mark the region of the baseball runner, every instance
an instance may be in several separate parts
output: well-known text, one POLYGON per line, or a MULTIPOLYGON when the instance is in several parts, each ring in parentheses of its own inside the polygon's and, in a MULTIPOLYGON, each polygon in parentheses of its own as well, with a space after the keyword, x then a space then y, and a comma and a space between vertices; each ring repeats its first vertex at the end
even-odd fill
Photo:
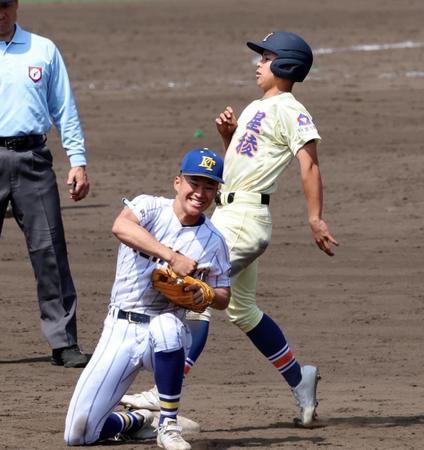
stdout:
POLYGON ((46 143, 46 135, 54 123, 71 165, 67 179, 70 197, 76 202, 85 198, 89 190, 89 184, 86 172, 86 161, 84 139, 75 102, 66 68, 61 55, 54 43, 46 38, 23 30, 17 23, 18 0, 0 0, 0 232, 9 205, 18 225, 24 233, 32 266, 36 280, 42 331, 52 350, 52 364, 67 367, 84 367, 89 359, 81 352, 77 340, 77 324, 76 317, 77 297, 68 262, 67 249, 60 208, 60 200, 51 152, 46 143))
MULTIPOLYGON (((300 408, 300 417, 295 419, 297 424, 309 428, 316 415, 316 390, 319 376, 317 367, 310 365, 300 366, 279 326, 256 305, 258 258, 266 250, 271 238, 272 223, 269 205, 272 193, 276 191, 278 178, 287 168, 293 159, 297 157, 307 205, 309 222, 314 240, 320 249, 328 255, 333 256, 332 245, 338 245, 337 241, 332 237, 322 216, 323 202, 322 185, 317 156, 317 147, 320 137, 309 112, 292 94, 294 83, 304 81, 311 67, 313 59, 311 47, 299 36, 289 32, 272 32, 259 43, 247 42, 248 47, 262 56, 256 66, 256 82, 264 95, 248 105, 237 120, 232 108, 228 106, 216 119, 216 126, 222 138, 226 150, 224 166, 225 189, 219 193, 212 221, 224 236, 230 251, 231 267, 231 298, 227 312, 230 321, 238 326, 288 383, 300 408)), ((193 328, 193 348, 186 361, 186 375, 205 346, 208 330, 209 310, 202 314, 190 313, 190 319, 197 320, 197 325, 193 328)), ((140 405, 153 409, 157 408, 157 396, 154 388, 149 391, 122 398, 123 403, 130 405, 140 405)))
POLYGON ((183 378, 184 362, 191 343, 191 335, 185 320, 187 310, 168 301, 174 287, 179 289, 185 279, 197 280, 186 275, 203 279, 195 284, 183 288, 179 296, 190 294, 196 306, 205 302, 216 309, 226 309, 230 297, 229 262, 228 250, 222 236, 203 213, 215 198, 219 185, 222 181, 223 161, 217 154, 207 149, 194 149, 186 154, 181 163, 181 173, 174 179, 175 199, 141 195, 130 201, 125 201, 126 206, 115 221, 112 231, 120 241, 115 281, 112 290, 110 303, 102 334, 92 357, 77 383, 67 414, 64 439, 68 445, 86 445, 121 434, 128 435, 132 438, 143 438, 154 417, 148 410, 113 412, 114 408, 130 386, 141 368, 154 372, 160 411, 157 434, 157 445, 168 450, 183 450, 192 448, 183 438, 177 420, 183 378), (164 279, 171 273, 174 284, 169 288, 164 279))

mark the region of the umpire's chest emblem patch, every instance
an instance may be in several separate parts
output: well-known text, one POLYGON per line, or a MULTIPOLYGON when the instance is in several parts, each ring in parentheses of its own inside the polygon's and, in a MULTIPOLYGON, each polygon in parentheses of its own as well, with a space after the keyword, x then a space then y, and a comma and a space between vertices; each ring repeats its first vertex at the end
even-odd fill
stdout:
POLYGON ((29 66, 28 73, 29 77, 32 81, 36 83, 42 79, 42 68, 40 67, 29 66))

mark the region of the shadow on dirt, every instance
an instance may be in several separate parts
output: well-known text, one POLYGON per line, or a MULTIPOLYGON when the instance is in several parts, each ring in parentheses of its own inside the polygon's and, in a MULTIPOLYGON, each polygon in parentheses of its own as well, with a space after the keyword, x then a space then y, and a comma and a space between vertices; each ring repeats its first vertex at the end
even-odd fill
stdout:
POLYGON ((223 450, 240 447, 247 448, 270 448, 279 445, 293 445, 305 443, 308 443, 316 445, 323 444, 327 439, 320 437, 309 437, 287 436, 284 438, 254 438, 250 436, 245 438, 223 439, 210 439, 202 441, 191 442, 193 450, 223 450))
MULTIPOLYGON (((50 363, 51 361, 51 356, 40 356, 38 357, 33 357, 17 359, 0 360, 0 365, 5 364, 18 364, 37 363, 43 363, 47 362, 50 363)), ((87 355, 89 359, 92 355, 87 353, 87 355)))
POLYGON ((417 425, 424 425, 424 415, 415 415, 411 416, 379 416, 375 417, 367 416, 357 416, 341 418, 332 418, 322 422, 322 426, 325 427, 346 425, 362 427, 405 427, 417 425))
MULTIPOLYGON (((250 436, 245 438, 223 439, 210 439, 193 442, 192 450, 208 450, 213 449, 220 450, 224 450, 236 447, 259 448, 270 448, 279 444, 294 444, 309 443, 317 445, 325 445, 326 438, 315 436, 308 437, 292 436, 287 436, 283 438, 253 438, 250 436)), ((424 425, 424 415, 415 415, 411 416, 383 416, 379 417, 363 416, 358 416, 338 418, 333 418, 326 420, 318 420, 311 430, 329 427, 368 427, 372 428, 387 427, 405 427, 419 425, 424 425)), ((274 429, 288 429, 299 428, 291 422, 279 422, 267 425, 254 427, 242 427, 230 429, 211 429, 203 431, 215 433, 232 432, 236 433, 243 432, 262 431, 274 429)))

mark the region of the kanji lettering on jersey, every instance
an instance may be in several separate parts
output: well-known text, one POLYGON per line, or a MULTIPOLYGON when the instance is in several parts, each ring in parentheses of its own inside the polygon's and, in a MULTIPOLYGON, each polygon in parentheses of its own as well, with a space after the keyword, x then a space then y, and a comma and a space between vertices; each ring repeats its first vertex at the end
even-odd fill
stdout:
POLYGON ((257 152, 257 144, 256 135, 252 134, 246 132, 241 138, 238 145, 237 145, 236 149, 238 154, 246 155, 249 157, 253 157, 255 152, 257 152))
POLYGON ((263 112, 258 111, 250 122, 247 123, 246 128, 254 132, 259 133, 262 119, 264 118, 266 114, 263 112))
POLYGON ((256 135, 254 133, 260 133, 261 122, 266 115, 266 113, 259 111, 257 111, 252 119, 246 124, 246 129, 252 131, 253 133, 247 132, 241 137, 238 144, 236 148, 237 153, 242 155, 246 155, 249 157, 253 157, 258 147, 256 135))

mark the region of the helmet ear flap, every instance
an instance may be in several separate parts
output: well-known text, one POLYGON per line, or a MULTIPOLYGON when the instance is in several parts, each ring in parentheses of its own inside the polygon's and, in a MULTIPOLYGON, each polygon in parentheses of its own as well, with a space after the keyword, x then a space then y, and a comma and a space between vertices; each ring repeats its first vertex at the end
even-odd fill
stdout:
POLYGON ((270 68, 273 74, 278 77, 280 78, 293 79, 293 81, 298 81, 296 80, 290 76, 290 74, 295 67, 294 63, 290 65, 285 63, 284 58, 280 58, 276 57, 272 62, 270 68))
POLYGON ((295 57, 279 56, 272 61, 270 68, 273 74, 278 77, 287 79, 298 82, 302 82, 308 74, 312 64, 312 57, 309 62, 303 58, 295 57))

